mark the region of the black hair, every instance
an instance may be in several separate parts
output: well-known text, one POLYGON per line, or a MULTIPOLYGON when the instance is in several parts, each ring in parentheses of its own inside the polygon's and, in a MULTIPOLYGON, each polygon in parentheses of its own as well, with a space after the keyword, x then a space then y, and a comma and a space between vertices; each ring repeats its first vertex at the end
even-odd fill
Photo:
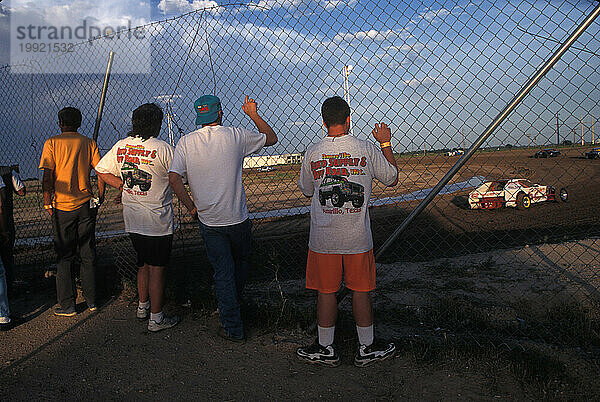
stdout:
POLYGON ((151 137, 158 137, 161 127, 163 119, 163 110, 156 103, 147 103, 142 105, 133 111, 132 118, 132 129, 128 135, 134 137, 138 136, 144 139, 147 139, 151 137))
POLYGON ((81 125, 82 119, 82 115, 80 110, 76 108, 72 107, 65 107, 58 112, 58 117, 59 123, 62 127, 69 128, 77 130, 81 125))
POLYGON ((345 100, 338 96, 327 98, 322 105, 321 112, 324 123, 328 128, 333 125, 341 125, 345 124, 347 119, 350 115, 350 108, 345 100))

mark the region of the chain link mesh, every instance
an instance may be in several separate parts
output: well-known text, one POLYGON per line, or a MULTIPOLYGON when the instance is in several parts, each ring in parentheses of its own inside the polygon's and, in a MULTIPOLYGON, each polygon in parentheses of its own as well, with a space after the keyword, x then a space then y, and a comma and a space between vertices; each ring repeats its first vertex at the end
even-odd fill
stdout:
MULTIPOLYGON (((161 103, 167 114, 160 138, 173 143, 195 129, 192 102, 202 94, 214 93, 222 99, 225 124, 253 128, 241 109, 245 94, 258 99, 260 113, 279 135, 280 143, 261 152, 263 159, 247 159, 244 183, 253 220, 254 246, 251 291, 266 299, 275 295, 301 304, 309 225, 309 202, 295 186, 304 149, 324 135, 319 112, 324 98, 335 95, 345 96, 351 105, 353 135, 367 140, 376 121, 390 123, 400 178, 398 187, 373 186, 370 213, 376 250, 502 109, 595 6, 595 1, 544 1, 522 0, 513 2, 409 2, 382 1, 365 4, 358 2, 303 3, 296 12, 252 4, 223 5, 144 26, 145 32, 152 37, 152 72, 148 74, 112 74, 98 142, 102 155, 129 130, 131 111, 144 102, 161 103)), ((561 344, 598 345, 598 264, 600 221, 598 211, 600 160, 591 153, 600 135, 595 119, 600 118, 600 53, 597 21, 588 30, 385 254, 378 269, 377 309, 380 314, 390 311, 388 323, 396 332, 424 333, 453 332, 496 341, 508 338, 520 343, 544 340, 561 344), (487 180, 522 179, 568 191, 569 202, 539 202, 525 208, 470 209, 468 194, 487 180), (555 158, 542 151, 548 147, 561 151, 555 158)), ((91 136, 104 76, 97 74, 45 74, 44 58, 23 66, 30 74, 11 74, 12 65, 0 69, 0 126, 3 163, 19 165, 29 193, 14 200, 17 233, 16 264, 21 273, 54 263, 51 223, 45 215, 37 167, 44 140, 56 132, 56 111, 69 104, 82 110, 85 119, 80 131, 91 136)), ((178 290, 182 295, 197 293, 197 281, 210 284, 209 270, 196 224, 189 220, 175 201, 177 227, 172 264, 180 274, 178 290)), ((116 265, 124 276, 135 277, 135 261, 129 240, 124 236, 121 207, 110 204, 111 190, 97 223, 100 263, 116 265)), ((108 53, 110 47, 101 38, 79 44, 74 52, 60 55, 60 63, 85 70, 86 60, 108 53)), ((132 54, 116 53, 114 63, 136 63, 132 54)))

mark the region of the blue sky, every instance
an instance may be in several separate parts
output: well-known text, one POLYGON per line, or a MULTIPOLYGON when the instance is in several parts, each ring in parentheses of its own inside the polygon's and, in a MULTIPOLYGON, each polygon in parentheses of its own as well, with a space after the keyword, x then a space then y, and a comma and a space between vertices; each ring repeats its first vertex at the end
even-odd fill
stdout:
MULTIPOLYGON (((259 99, 259 110, 280 135, 280 143, 268 153, 300 152, 322 135, 319 112, 321 101, 332 95, 344 96, 342 69, 346 63, 354 67, 349 77, 355 136, 367 138, 375 121, 386 121, 392 126, 397 151, 451 147, 470 144, 529 78, 594 6, 592 1, 421 1, 417 2, 373 1, 264 0, 247 2, 242 6, 222 2, 197 0, 103 1, 100 8, 92 0, 51 1, 43 16, 53 23, 94 17, 100 24, 117 24, 127 19, 138 25, 171 18, 198 10, 207 10, 149 26, 152 68, 150 74, 116 74, 112 77, 99 143, 105 149, 127 132, 130 111, 143 102, 156 101, 158 96, 175 93, 171 103, 177 124, 185 134, 194 129, 192 103, 201 94, 214 92, 223 100, 226 124, 253 127, 240 110, 245 93, 259 99)), ((0 161, 19 159, 27 172, 34 174, 43 140, 56 133, 55 112, 67 103, 80 107, 86 116, 82 131, 91 136, 102 80, 101 74, 12 74, 0 69, 0 105, 11 112, 0 115, 0 130, 8 144, 0 161)), ((537 143, 554 141, 555 113, 560 113, 565 138, 582 116, 589 121, 593 115, 600 120, 600 87, 598 25, 597 21, 575 46, 583 50, 572 50, 540 84, 487 144, 525 144, 537 135, 537 143)), ((27 6, 25 1, 0 2, 0 65, 9 64, 10 16, 27 6)), ((76 65, 106 58, 107 46, 90 46, 59 61, 65 65, 76 65)), ((122 51, 115 56, 115 68, 141 63, 140 55, 122 51)), ((167 139, 166 122, 161 137, 167 139)))

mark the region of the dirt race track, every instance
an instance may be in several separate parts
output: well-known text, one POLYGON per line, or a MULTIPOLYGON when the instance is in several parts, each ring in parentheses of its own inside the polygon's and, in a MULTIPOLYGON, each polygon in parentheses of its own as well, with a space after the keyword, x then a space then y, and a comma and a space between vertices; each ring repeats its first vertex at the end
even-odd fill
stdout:
MULTIPOLYGON (((531 158, 536 149, 519 149, 477 152, 450 183, 464 182, 476 176, 488 179, 513 178, 526 178, 536 183, 568 188, 570 202, 533 204, 528 210, 522 211, 512 208, 492 210, 470 210, 466 201, 469 189, 438 196, 408 228, 384 255, 382 261, 420 261, 535 243, 557 242, 600 235, 600 215, 598 211, 598 199, 600 195, 600 161, 583 159, 582 153, 590 147, 560 148, 560 157, 544 159, 531 158)), ((308 215, 285 216, 287 208, 307 207, 310 201, 300 193, 296 184, 300 165, 287 165, 270 172, 244 171, 244 180, 250 213, 274 211, 276 217, 254 220, 254 233, 259 254, 272 253, 275 260, 283 261, 295 271, 301 271, 305 260, 309 222, 308 215)), ((51 265, 53 261, 50 221, 39 206, 41 198, 38 183, 29 183, 30 189, 27 200, 16 199, 15 215, 17 228, 17 244, 40 238, 45 245, 36 244, 33 255, 31 247, 17 246, 17 265, 51 265)), ((388 189, 378 184, 374 186, 372 199, 406 195, 431 188, 437 183, 458 159, 437 154, 397 156, 400 172, 398 186, 388 189)), ((376 250, 402 221, 420 203, 419 199, 371 208, 372 226, 376 250)), ((184 247, 186 253, 195 248, 201 254, 198 228, 184 213, 174 240, 176 250, 184 247)), ((123 230, 121 208, 107 201, 100 211, 96 233, 117 233, 123 230)), ((132 264, 128 240, 116 242, 100 235, 99 252, 118 264, 132 264)), ((176 211, 182 211, 175 201, 176 211)))
MULTIPOLYGON (((598 211, 598 198, 600 194, 600 161, 583 159, 581 148, 561 148, 562 155, 556 158, 538 159, 531 157, 536 150, 526 149, 476 153, 450 183, 461 183, 478 176, 488 180, 506 178, 524 178, 543 185, 552 185, 559 189, 563 187, 569 191, 569 202, 547 202, 535 204, 523 211, 513 208, 505 208, 493 210, 469 210, 467 200, 469 189, 438 196, 408 228, 392 246, 383 258, 387 261, 419 261, 536 243, 554 242, 600 235, 600 215, 598 211)), ((247 175, 245 182, 251 210, 264 210, 268 204, 271 209, 296 207, 309 204, 295 186, 299 167, 292 166, 266 173, 253 172, 247 175)), ((409 194, 434 187, 458 159, 438 154, 397 157, 400 173, 398 186, 386 189, 378 183, 374 188, 372 198, 390 197, 409 194)), ((372 226, 376 249, 421 201, 413 200, 390 205, 371 208, 372 226)), ((273 219, 255 222, 255 236, 278 240, 302 234, 305 243, 309 220, 305 217, 287 218, 280 222, 273 219)))

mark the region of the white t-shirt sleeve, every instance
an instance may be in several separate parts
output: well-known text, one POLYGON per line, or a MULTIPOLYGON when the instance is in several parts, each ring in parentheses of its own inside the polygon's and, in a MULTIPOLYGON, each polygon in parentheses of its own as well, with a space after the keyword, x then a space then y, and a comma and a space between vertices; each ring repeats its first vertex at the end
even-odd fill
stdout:
POLYGON ((14 190, 17 192, 24 188, 25 187, 23 183, 16 172, 12 171, 12 182, 14 190))
POLYGON ((161 154, 161 163, 165 170, 166 171, 168 172, 173 160, 174 152, 174 148, 170 144, 166 143, 161 154))
POLYGON ((187 173, 185 151, 185 138, 181 138, 177 143, 174 151, 172 161, 170 165, 169 172, 173 172, 185 177, 187 173))
POLYGON ((118 164, 116 156, 119 142, 113 146, 109 152, 105 155, 101 159, 95 167, 95 171, 99 173, 106 174, 112 174, 120 177, 120 173, 118 164))
POLYGON ((297 183, 299 188, 305 196, 309 197, 313 196, 314 192, 314 184, 313 175, 310 168, 311 161, 308 152, 306 152, 302 164, 299 178, 297 183))
POLYGON ((241 129, 243 140, 244 138, 244 157, 257 152, 261 150, 264 146, 266 142, 266 135, 262 133, 248 130, 244 129, 241 129))
POLYGON ((369 142, 367 142, 369 156, 372 162, 373 174, 374 177, 385 185, 390 185, 396 180, 398 173, 397 169, 391 164, 387 160, 380 149, 373 144, 369 142))

